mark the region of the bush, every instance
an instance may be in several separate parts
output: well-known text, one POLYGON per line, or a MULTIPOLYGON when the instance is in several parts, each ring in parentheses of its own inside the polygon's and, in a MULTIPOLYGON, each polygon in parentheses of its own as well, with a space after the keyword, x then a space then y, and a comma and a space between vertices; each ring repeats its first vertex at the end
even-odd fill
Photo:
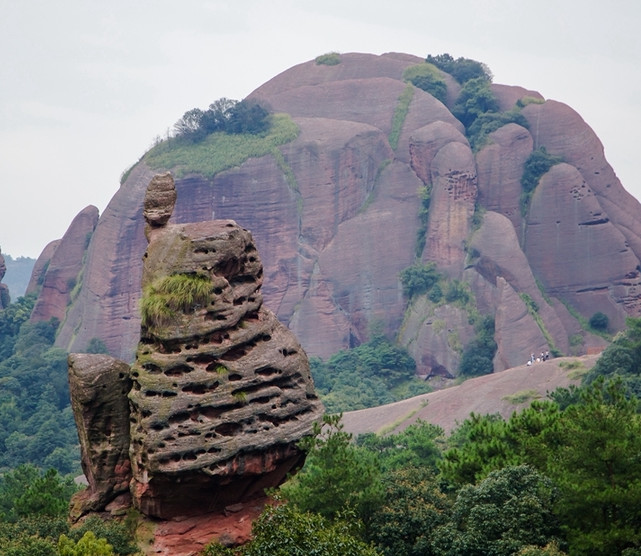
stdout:
POLYGON ((423 264, 417 263, 401 271, 400 278, 403 289, 403 294, 409 299, 427 292, 436 284, 439 278, 439 273, 437 272, 435 263, 431 263, 423 264))
POLYGON ((607 331, 609 324, 609 320, 608 316, 601 312, 597 312, 592 315, 589 321, 589 325, 596 330, 607 331))
POLYGON ((462 356, 459 368, 460 374, 464 376, 476 376, 493 372, 493 360, 497 347, 494 337, 495 328, 494 319, 488 315, 480 319, 475 326, 477 335, 475 339, 466 346, 462 356))
POLYGON ((291 142, 298 136, 299 129, 287 114, 276 114, 269 117, 270 124, 267 132, 256 134, 232 134, 221 131, 212 133, 199 142, 187 140, 179 136, 157 144, 144 156, 144 161, 153 169, 171 170, 175 177, 179 178, 187 172, 199 173, 205 177, 210 178, 227 169, 240 165, 251 157, 259 157, 271 154, 277 146, 291 142))
POLYGON ((447 53, 434 56, 430 55, 426 56, 426 62, 434 65, 438 68, 448 73, 461 84, 463 84, 473 79, 482 79, 488 82, 492 82, 492 74, 489 68, 485 64, 468 58, 461 57, 454 59, 450 54, 447 53))
POLYGON ((464 84, 452 110, 453 115, 462 122, 467 131, 480 115, 488 113, 499 113, 499 105, 495 96, 490 87, 490 83, 486 80, 482 78, 476 78, 468 81, 464 84))
POLYGON ((458 301, 463 305, 467 304, 470 300, 470 292, 468 287, 465 283, 458 280, 452 280, 448 282, 447 289, 445 293, 445 300, 449 303, 453 303, 458 301))
POLYGON ((430 94, 445 104, 447 99, 447 85, 440 72, 433 64, 425 63, 406 68, 403 74, 403 79, 411 83, 415 86, 430 94))
POLYGON ((487 142, 489 134, 510 123, 515 123, 527 129, 529 125, 525 117, 517 110, 511 110, 507 112, 487 112, 479 115, 468 128, 467 132, 468 138, 474 151, 480 150, 487 142))
POLYGON ((542 176, 549 171, 551 167, 564 161, 562 157, 549 154, 545 148, 542 146, 532 152, 525 163, 521 183, 523 190, 521 197, 521 210, 523 217, 527 212, 531 197, 542 176))
POLYGON ((341 62, 340 54, 337 52, 330 52, 316 57, 315 60, 316 65, 326 65, 331 66, 340 64, 341 62))

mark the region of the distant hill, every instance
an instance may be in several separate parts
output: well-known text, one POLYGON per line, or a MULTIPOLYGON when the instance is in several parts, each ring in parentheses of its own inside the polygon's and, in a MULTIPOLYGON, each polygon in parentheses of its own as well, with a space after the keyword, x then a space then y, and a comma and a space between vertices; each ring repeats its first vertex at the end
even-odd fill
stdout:
POLYGON ((544 399, 548 393, 560 387, 567 387, 571 384, 579 384, 584 373, 594 365, 600 355, 588 355, 574 358, 558 358, 535 364, 531 366, 523 365, 492 374, 470 379, 458 385, 383 406, 344 413, 342 421, 346 431, 356 435, 369 432, 380 433, 398 433, 419 419, 439 426, 449 433, 473 413, 481 415, 499 414, 505 418, 529 405, 534 399, 544 399))
POLYGON ((3 254, 5 260, 6 272, 2 282, 8 286, 12 302, 25 294, 36 260, 28 257, 20 257, 14 258, 7 254, 3 254))

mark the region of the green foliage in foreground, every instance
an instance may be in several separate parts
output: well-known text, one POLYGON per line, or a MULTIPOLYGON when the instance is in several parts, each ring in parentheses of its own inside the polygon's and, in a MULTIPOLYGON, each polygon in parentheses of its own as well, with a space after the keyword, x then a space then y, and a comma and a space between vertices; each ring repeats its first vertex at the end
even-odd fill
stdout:
POLYGON ((560 532, 553 509, 556 496, 551 480, 532 468, 524 466, 507 467, 493 472, 477 485, 467 485, 459 491, 448 523, 442 525, 433 532, 433 554, 446 556, 452 554, 511 556, 527 545, 543 546, 556 539, 560 532))
POLYGON ((413 359, 406 350, 393 344, 383 334, 374 334, 369 341, 351 350, 343 350, 333 355, 325 362, 317 358, 311 358, 310 363, 316 389, 329 413, 336 413, 380 405, 429 391, 428 386, 415 376, 416 367, 413 359))
POLYGON ((254 524, 252 530, 253 538, 251 542, 242 547, 234 549, 226 548, 218 544, 210 544, 204 549, 203 556, 308 556, 312 555, 325 556, 376 556, 381 554, 360 538, 361 526, 349 511, 338 519, 328 520, 318 514, 302 511, 294 505, 280 504, 273 507, 268 507, 254 524))
POLYGON ((170 139, 155 146, 142 159, 153 169, 171 170, 175 177, 180 178, 186 173, 197 173, 210 178, 223 171, 240 165, 250 158, 268 155, 278 146, 291 142, 298 136, 299 129, 287 114, 274 114, 269 116, 270 124, 268 131, 258 134, 231 134, 223 132, 214 132, 196 145, 191 141, 178 138, 170 139))
POLYGON ((18 556, 46 555, 57 556, 65 554, 87 556, 106 554, 130 555, 138 551, 133 542, 133 531, 124 523, 116 521, 104 521, 97 516, 89 517, 78 527, 71 529, 67 521, 69 500, 77 488, 71 476, 62 477, 53 468, 43 473, 32 465, 20 465, 10 472, 0 475, 0 545, 3 554, 18 556))
POLYGON ((374 453, 359 449, 351 443, 351 435, 343 431, 343 426, 340 422, 341 415, 326 416, 321 423, 315 423, 313 435, 302 442, 301 446, 308 455, 304 468, 287 484, 281 488, 283 496, 304 511, 311 511, 330 519, 339 516, 341 512, 349 508, 354 509, 361 518, 367 518, 382 499, 382 491, 380 481, 380 469, 374 453))

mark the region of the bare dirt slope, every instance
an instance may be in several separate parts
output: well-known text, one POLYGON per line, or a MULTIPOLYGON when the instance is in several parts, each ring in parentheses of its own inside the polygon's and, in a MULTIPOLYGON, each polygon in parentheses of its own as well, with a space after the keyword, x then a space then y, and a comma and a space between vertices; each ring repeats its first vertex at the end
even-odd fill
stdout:
POLYGON ((349 412, 343 415, 345 430, 355 435, 368 432, 398 432, 420 419, 442 427, 447 434, 459 423, 463 422, 472 412, 479 414, 491 414, 498 413, 507 418, 515 411, 523 409, 534 399, 545 398, 547 393, 557 388, 579 383, 581 374, 577 368, 569 370, 562 362, 580 362, 585 370, 593 366, 600 355, 586 355, 579 357, 558 358, 528 366, 524 365, 499 372, 467 380, 459 385, 383 406, 349 412), (516 404, 510 396, 526 393, 526 400, 516 404))

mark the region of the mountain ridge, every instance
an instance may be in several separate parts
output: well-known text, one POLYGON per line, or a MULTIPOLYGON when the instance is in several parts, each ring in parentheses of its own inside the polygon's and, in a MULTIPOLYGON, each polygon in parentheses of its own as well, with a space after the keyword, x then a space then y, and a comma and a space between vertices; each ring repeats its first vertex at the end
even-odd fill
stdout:
MULTIPOLYGON (((325 357, 368 340, 371 326, 379 326, 412 353, 420 376, 459 374, 461 359, 479 332, 473 327, 479 315, 496 315, 494 338, 498 347, 489 370, 499 371, 518 364, 531 352, 550 350, 562 354, 580 354, 608 343, 584 324, 596 311, 607 315, 611 332, 622 329, 626 317, 641 314, 641 206, 624 190, 605 159, 601 142, 572 108, 519 86, 490 84, 500 114, 514 110, 528 127, 510 122, 487 134, 487 142, 473 151, 464 126, 452 113, 463 87, 451 75, 439 70, 447 91, 445 103, 403 79, 406 69, 424 64, 423 58, 397 53, 380 55, 352 53, 338 55, 338 64, 328 66, 313 59, 288 69, 256 89, 247 99, 264 103, 272 112, 286 112, 300 129, 296 139, 211 177, 183 170, 176 181, 180 201, 172 218, 175 223, 230 217, 253 233, 263 257, 267 287, 264 292, 266 305, 294 332, 310 355, 325 357), (442 287, 453 285, 465 294, 452 301, 433 301, 425 294, 404 298, 399 272, 414 264, 436 263, 442 287), (565 161, 542 175, 524 214, 521 208, 523 170, 530 154, 541 147, 565 161), (429 190, 430 202, 422 252, 415 257, 421 221, 422 191, 429 190), (400 118, 397 138, 393 137, 394 120, 400 118), (411 100, 403 101, 405 91, 411 91, 411 100)), ((137 336, 139 287, 144 238, 141 211, 144 186, 156 171, 171 171, 172 167, 150 168, 144 155, 101 215, 85 255, 81 279, 58 335, 57 346, 82 352, 92 338, 100 338, 114 356, 130 361, 137 336)))

